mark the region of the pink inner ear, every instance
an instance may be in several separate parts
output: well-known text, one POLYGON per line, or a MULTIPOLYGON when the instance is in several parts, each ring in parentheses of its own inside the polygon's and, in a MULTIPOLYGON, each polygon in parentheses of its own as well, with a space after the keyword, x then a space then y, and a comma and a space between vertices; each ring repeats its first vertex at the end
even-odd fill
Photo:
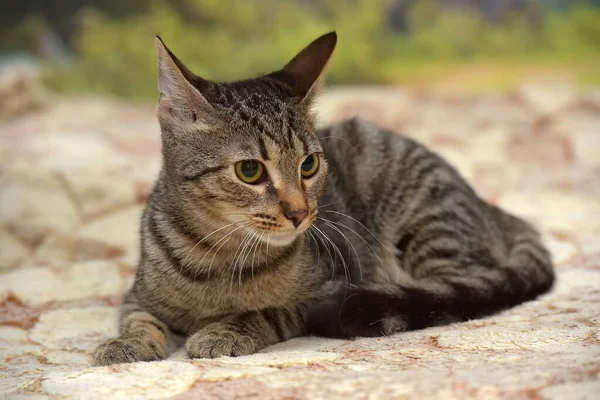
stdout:
POLYGON ((174 93, 173 94, 174 88, 174 83, 172 82, 172 78, 168 76, 168 73, 163 73, 163 71, 159 71, 159 89, 161 94, 161 98, 164 97, 172 98, 174 93))

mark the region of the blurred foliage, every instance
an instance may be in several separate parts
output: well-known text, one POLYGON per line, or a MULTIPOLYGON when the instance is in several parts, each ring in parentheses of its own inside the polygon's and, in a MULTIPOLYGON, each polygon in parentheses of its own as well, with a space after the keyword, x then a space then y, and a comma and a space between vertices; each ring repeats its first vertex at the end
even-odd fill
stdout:
POLYGON ((233 80, 268 72, 282 66, 298 51, 318 36, 335 28, 342 34, 347 45, 339 47, 329 77, 333 82, 376 81, 382 75, 373 64, 382 52, 375 45, 385 36, 383 19, 386 0, 358 0, 349 5, 344 1, 328 0, 321 3, 319 13, 315 9, 292 2, 265 1, 261 2, 243 2, 235 0, 190 0, 175 6, 172 2, 159 0, 152 3, 149 12, 137 15, 125 20, 112 20, 92 9, 85 10, 80 16, 80 31, 75 46, 81 56, 78 62, 52 70, 47 77, 52 86, 64 90, 78 90, 82 88, 125 96, 147 97, 156 95, 156 56, 152 38, 157 32, 174 53, 198 75, 214 80, 233 80))
MULTIPOLYGON (((434 78, 460 65, 517 66, 533 63, 547 67, 559 66, 572 72, 591 83, 600 83, 600 59, 600 10, 585 1, 573 1, 564 10, 547 8, 538 3, 523 12, 508 12, 491 24, 477 9, 447 8, 438 0, 411 1, 408 16, 409 25, 406 32, 394 32, 386 19, 392 0, 327 0, 315 2, 308 0, 285 1, 269 0, 258 1, 220 0, 154 0, 147 3, 142 11, 118 18, 89 7, 78 14, 77 29, 73 45, 79 57, 67 64, 49 67, 46 80, 50 86, 62 91, 91 91, 127 97, 147 98, 156 96, 156 57, 152 37, 158 33, 175 54, 198 75, 214 80, 234 80, 269 72, 284 65, 294 54, 319 35, 334 29, 338 32, 340 40, 328 76, 329 83, 403 83, 434 78)), ((495 79, 510 79, 511 72, 502 71, 495 79)), ((33 19, 27 23, 38 26, 40 21, 33 19)))

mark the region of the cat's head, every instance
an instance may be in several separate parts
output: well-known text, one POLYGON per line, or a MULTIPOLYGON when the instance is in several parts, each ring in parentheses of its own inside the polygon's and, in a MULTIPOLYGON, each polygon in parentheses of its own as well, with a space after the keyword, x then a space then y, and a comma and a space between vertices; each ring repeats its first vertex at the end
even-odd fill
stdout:
POLYGON ((162 134, 164 171, 171 197, 190 213, 201 215, 203 219, 210 219, 213 225, 235 224, 242 231, 253 231, 275 245, 284 245, 290 243, 313 222, 317 212, 317 200, 324 188, 327 172, 327 164, 322 154, 322 149, 315 133, 315 122, 311 110, 312 101, 319 88, 320 81, 337 41, 336 33, 332 32, 318 38, 299 53, 282 69, 255 79, 230 83, 218 83, 196 76, 157 38, 160 97, 157 112, 162 134))

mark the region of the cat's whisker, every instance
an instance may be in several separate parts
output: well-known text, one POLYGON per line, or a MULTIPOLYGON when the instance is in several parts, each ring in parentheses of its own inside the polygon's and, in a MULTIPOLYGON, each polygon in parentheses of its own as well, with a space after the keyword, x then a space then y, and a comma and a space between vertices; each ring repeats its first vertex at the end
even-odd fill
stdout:
MULTIPOLYGON (((343 255, 341 251, 335 242, 328 234, 324 232, 330 241, 334 244, 335 248, 334 250, 338 253, 342 262, 346 279, 348 285, 350 286, 352 282, 352 276, 350 272, 350 268, 343 255)), ((339 230, 335 230, 339 233, 340 233, 343 238, 347 241, 346 237, 339 230)), ((349 253, 349 248, 348 244, 349 242, 346 243, 347 250, 349 253)), ((360 275, 362 276, 362 272, 360 275)))
MULTIPOLYGON (((212 267, 212 265, 216 256, 222 247, 232 238, 231 235, 232 234, 238 229, 246 227, 250 225, 250 223, 247 224, 241 227, 239 227, 235 229, 220 240, 219 242, 215 243, 215 246, 224 239, 228 238, 219 246, 219 247, 213 256, 209 265, 208 271, 209 277, 210 275, 210 271, 212 267)), ((199 262, 201 263, 204 258, 199 262)), ((206 253, 205 258, 207 254, 206 253)))
POLYGON ((315 244, 315 249, 317 253, 317 259, 316 264, 314 270, 315 271, 319 268, 320 264, 320 254, 319 245, 317 241, 317 240, 313 234, 309 229, 307 232, 311 237, 313 241, 315 244))
POLYGON ((252 280, 254 284, 256 289, 258 290, 258 286, 256 284, 254 277, 254 273, 253 271, 255 259, 257 251, 258 251, 259 255, 262 248, 263 242, 263 238, 265 234, 265 232, 261 232, 260 235, 257 240, 252 259, 251 266, 251 272, 252 280))
MULTIPOLYGON (((216 242, 211 249, 215 246, 220 243, 225 239, 229 237, 234 233, 239 230, 247 227, 251 224, 250 223, 246 223, 246 224, 236 227, 228 233, 223 237, 216 242)), ((199 264, 203 263, 202 262, 210 252, 210 249, 198 263, 199 264)))
POLYGON ((332 247, 333 248, 335 253, 339 256, 343 266, 346 279, 348 285, 352 284, 351 283, 351 277, 348 266, 341 252, 337 246, 331 238, 323 231, 317 227, 314 228, 318 230, 316 231, 320 231, 324 238, 330 243, 331 243, 332 247))
POLYGON ((228 224, 211 232, 211 233, 205 236, 193 246, 191 250, 188 252, 186 256, 182 262, 182 265, 186 265, 185 264, 190 255, 197 247, 199 245, 202 243, 214 234, 226 228, 246 221, 239 221, 241 222, 236 222, 228 224))
MULTIPOLYGON (((385 270, 385 265, 383 261, 379 256, 371 244, 366 241, 359 233, 345 224, 336 221, 330 220, 323 218, 321 218, 322 220, 327 221, 337 226, 347 229, 356 235, 363 243, 367 248, 368 249, 372 260, 373 256, 373 255, 377 258, 380 263, 380 264, 385 270)), ((395 257, 396 257, 394 253, 389 252, 395 257)), ((384 250, 388 250, 386 249, 384 248, 384 250)))
POLYGON ((343 232, 330 221, 326 219, 322 218, 318 218, 323 221, 330 227, 339 233, 344 239, 351 247, 352 248, 358 263, 358 266, 360 279, 362 282, 363 275, 362 270, 362 266, 360 258, 357 251, 355 247, 352 243, 343 232))
POLYGON ((253 244, 258 231, 253 230, 251 236, 247 240, 243 248, 238 257, 238 264, 239 268, 238 273, 238 281, 241 288, 242 281, 242 272, 245 265, 253 244))
POLYGON ((247 241, 245 246, 240 253, 239 257, 238 262, 239 265, 244 266, 246 262, 248 255, 248 251, 250 250, 253 243, 254 239, 258 232, 256 231, 252 231, 250 236, 247 241))
POLYGON ((249 244, 247 248, 246 254, 242 262, 241 267, 239 273, 239 284, 241 288, 242 281, 241 283, 242 268, 245 266, 248 259, 254 247, 257 242, 256 241, 258 237, 259 232, 255 231, 253 235, 249 240, 249 244))
POLYGON ((249 234, 249 231, 238 244, 230 265, 232 272, 231 278, 230 281, 230 293, 232 290, 233 282, 235 274, 235 271, 237 267, 236 256, 240 250, 240 249, 243 245, 245 240, 249 234))
POLYGON ((269 231, 266 241, 267 244, 266 249, 266 260, 268 263, 269 259, 269 245, 270 241, 269 240, 272 233, 273 232, 269 231))
POLYGON ((358 153, 355 147, 350 142, 343 138, 339 136, 331 135, 327 135, 329 136, 325 136, 321 137, 321 140, 332 138, 338 139, 344 142, 350 146, 353 151, 354 151, 355 155, 358 154, 358 153))
POLYGON ((319 210, 325 207, 333 205, 339 202, 331 202, 326 204, 320 205, 316 208, 319 210))
POLYGON ((223 242, 219 247, 211 260, 210 264, 208 267, 208 276, 210 276, 210 270, 212 266, 212 262, 219 251, 229 240, 234 233, 239 230, 248 226, 249 223, 244 225, 236 227, 220 239, 214 244, 212 246, 203 256, 198 263, 198 266, 194 275, 194 280, 195 280, 200 268, 202 268, 202 263, 204 260, 219 243, 223 242))
MULTIPOLYGON (((341 223, 342 222, 330 221, 333 223, 339 226, 349 230, 357 236, 365 245, 368 249, 370 253, 371 257, 375 256, 379 262, 382 267, 386 267, 383 261, 373 246, 357 232, 356 231, 345 224, 341 223)), ((388 253, 394 257, 396 257, 396 255, 395 254, 384 247, 383 250, 387 251, 388 253)))
POLYGON ((231 240, 231 237, 229 237, 219 246, 211 259, 211 261, 209 265, 207 274, 210 280, 210 274, 212 266, 213 263, 215 258, 219 252, 222 247, 230 240, 231 240))
POLYGON ((240 256, 244 250, 247 242, 250 236, 253 232, 252 230, 249 230, 244 237, 238 246, 238 247, 235 253, 234 252, 232 267, 232 274, 230 284, 230 291, 233 291, 233 283, 235 275, 235 272, 238 266, 238 262, 240 256))
POLYGON ((322 237, 322 236, 319 235, 319 231, 317 231, 315 226, 311 226, 311 229, 315 229, 315 233, 316 237, 325 248, 329 255, 331 263, 332 270, 332 274, 331 279, 332 281, 335 277, 335 263, 333 259, 333 257, 329 248, 329 244, 324 241, 322 237))
POLYGON ((391 254, 395 256, 395 254, 387 248, 387 247, 374 233, 369 230, 366 226, 356 219, 346 214, 337 211, 331 210, 322 210, 325 212, 335 213, 335 214, 343 216, 348 218, 352 220, 357 223, 363 228, 381 245, 383 249, 387 251, 391 254))

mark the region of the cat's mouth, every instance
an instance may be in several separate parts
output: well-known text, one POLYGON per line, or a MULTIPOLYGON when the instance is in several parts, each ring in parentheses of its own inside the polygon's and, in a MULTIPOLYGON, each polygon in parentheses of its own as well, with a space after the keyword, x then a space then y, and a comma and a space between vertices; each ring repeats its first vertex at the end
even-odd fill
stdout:
MULTIPOLYGON (((292 227, 292 224, 286 224, 277 220, 276 217, 271 217, 264 214, 257 214, 249 221, 246 220, 246 226, 238 228, 240 237, 247 238, 249 234, 253 241, 262 242, 269 246, 289 246, 299 236, 309 229, 317 217, 317 213, 311 213, 301 224, 296 227, 292 227)), ((244 220, 238 220, 233 223, 244 223, 244 220)))
POLYGON ((298 236, 307 231, 313 222, 315 218, 311 218, 310 220, 296 228, 285 231, 279 231, 269 230, 262 236, 262 240, 270 245, 279 246, 286 246, 292 243, 298 236))
MULTIPOLYGON (((290 227, 293 225, 289 223, 289 230, 285 223, 277 222, 275 217, 271 217, 261 214, 252 220, 250 227, 246 227, 245 231, 250 230, 258 233, 259 240, 271 246, 285 246, 290 244, 300 235, 308 230, 316 218, 316 214, 312 214, 296 227, 290 227)), ((249 232, 241 232, 242 236, 249 232)))

